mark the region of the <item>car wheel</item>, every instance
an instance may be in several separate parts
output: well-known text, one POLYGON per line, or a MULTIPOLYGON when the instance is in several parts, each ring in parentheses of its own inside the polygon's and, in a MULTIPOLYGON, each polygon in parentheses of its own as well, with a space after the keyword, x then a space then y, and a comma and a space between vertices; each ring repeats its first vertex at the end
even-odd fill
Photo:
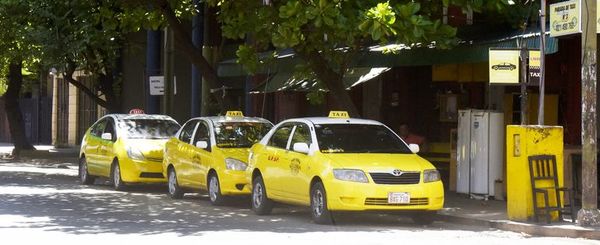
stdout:
POLYGON ((173 199, 180 199, 182 198, 184 194, 183 190, 179 187, 176 174, 175 169, 171 167, 168 171, 167 173, 168 179, 168 192, 169 196, 173 199))
POLYGON ((429 225, 433 223, 436 219, 436 212, 420 212, 411 215, 411 218, 415 224, 420 225, 429 225))
POLYGON ((321 182, 317 182, 312 186, 311 191, 311 213, 314 221, 319 224, 332 224, 333 222, 332 215, 327 206, 327 198, 325 190, 323 185, 321 182))
POLYGON ((125 188, 125 186, 123 182, 121 177, 120 166, 118 162, 115 162, 112 167, 111 172, 111 178, 113 186, 114 189, 118 191, 123 191, 125 188))
POLYGON ((224 198, 221 194, 220 187, 220 185, 218 177, 216 173, 213 173, 209 175, 208 182, 208 192, 210 201, 212 205, 222 205, 224 202, 224 198))
POLYGON ((252 200, 252 210, 258 215, 266 215, 271 213, 273 207, 273 203, 269 198, 268 200, 266 189, 262 177, 258 176, 259 177, 254 178, 251 198, 252 200))
POLYGON ((95 177, 90 175, 87 167, 87 162, 85 157, 83 157, 80 159, 79 166, 79 175, 80 183, 86 185, 91 185, 94 183, 95 179, 95 177))

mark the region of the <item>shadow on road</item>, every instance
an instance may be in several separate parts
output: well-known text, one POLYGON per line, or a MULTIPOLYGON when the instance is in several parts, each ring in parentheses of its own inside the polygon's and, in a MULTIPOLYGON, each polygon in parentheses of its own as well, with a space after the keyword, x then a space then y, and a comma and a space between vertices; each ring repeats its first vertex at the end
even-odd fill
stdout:
POLYGON ((301 232, 345 231, 387 231, 391 229, 440 229, 441 224, 437 223, 429 227, 419 227, 406 218, 400 216, 365 213, 340 214, 335 216, 338 225, 315 225, 310 219, 309 209, 279 205, 270 216, 256 216, 250 209, 248 198, 234 198, 225 206, 211 206, 207 196, 203 194, 187 194, 183 199, 173 200, 167 197, 164 186, 133 186, 126 192, 113 191, 107 182, 97 181, 98 185, 90 186, 79 185, 75 176, 29 172, 9 171, 0 172, 0 221, 0 228, 26 227, 79 234, 112 233, 122 234, 127 233, 146 234, 175 233, 181 235, 195 234, 206 231, 255 231, 296 233, 301 232), (17 216, 18 222, 6 221, 17 216))

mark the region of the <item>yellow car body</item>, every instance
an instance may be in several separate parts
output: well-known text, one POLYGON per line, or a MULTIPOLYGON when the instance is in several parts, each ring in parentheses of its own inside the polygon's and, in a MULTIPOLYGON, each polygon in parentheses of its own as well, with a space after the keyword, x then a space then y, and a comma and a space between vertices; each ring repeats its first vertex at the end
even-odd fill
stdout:
MULTIPOLYGON (((269 213, 271 201, 314 207, 316 198, 313 193, 317 183, 321 184, 325 204, 321 208, 327 212, 340 211, 413 211, 421 217, 415 221, 431 221, 428 217, 424 217, 422 213, 432 213, 443 208, 444 200, 443 185, 439 177, 439 173, 431 163, 415 154, 417 145, 406 145, 399 137, 383 124, 370 120, 343 118, 301 118, 286 120, 277 125, 258 143, 252 147, 246 176, 255 189, 252 194, 253 209, 259 214, 269 213), (383 146, 385 149, 375 147, 371 149, 366 142, 376 142, 371 145, 383 146)), ((313 218, 320 223, 327 223, 330 219, 326 217, 316 217, 313 209, 313 218)))
POLYGON ((95 177, 106 177, 111 179, 116 190, 122 189, 126 183, 162 183, 166 181, 162 168, 163 150, 165 142, 179 129, 179 124, 170 117, 162 115, 152 115, 138 114, 134 115, 122 114, 110 114, 101 118, 88 129, 82 140, 80 151, 79 178, 83 184, 92 184, 95 177))
POLYGON ((217 205, 222 204, 225 196, 250 194, 250 188, 245 177, 249 148, 264 136, 272 126, 270 122, 261 118, 237 116, 201 117, 193 118, 184 124, 177 134, 166 143, 163 163, 164 175, 168 177, 168 183, 169 195, 173 198, 181 198, 185 192, 208 191, 211 203, 217 205))

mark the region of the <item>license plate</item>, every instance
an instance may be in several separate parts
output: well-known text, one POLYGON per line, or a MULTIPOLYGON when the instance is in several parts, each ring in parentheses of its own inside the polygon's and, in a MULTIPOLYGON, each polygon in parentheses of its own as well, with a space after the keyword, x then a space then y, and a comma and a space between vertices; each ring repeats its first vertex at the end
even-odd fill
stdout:
POLYGON ((410 193, 406 192, 392 192, 388 193, 388 203, 393 204, 406 204, 410 203, 410 193))

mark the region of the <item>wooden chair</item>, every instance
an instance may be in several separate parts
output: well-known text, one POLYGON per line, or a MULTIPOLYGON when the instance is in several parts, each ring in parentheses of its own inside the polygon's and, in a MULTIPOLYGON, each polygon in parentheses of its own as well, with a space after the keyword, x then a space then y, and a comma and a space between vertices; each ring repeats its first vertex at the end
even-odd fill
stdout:
POLYGON ((562 219, 562 215, 567 214, 571 216, 572 222, 576 221, 576 215, 574 207, 574 194, 572 189, 559 186, 557 166, 555 155, 536 155, 528 157, 531 182, 535 222, 539 222, 539 215, 545 215, 547 224, 551 222, 551 212, 558 212, 559 219, 562 219), (569 196, 569 204, 563 206, 560 199, 561 193, 569 196), (542 194, 544 198, 544 202, 543 205, 538 205, 537 199, 538 194, 542 194), (554 193, 555 201, 554 203, 550 203, 550 193, 554 193), (547 183, 543 186, 541 186, 542 182, 547 183))

